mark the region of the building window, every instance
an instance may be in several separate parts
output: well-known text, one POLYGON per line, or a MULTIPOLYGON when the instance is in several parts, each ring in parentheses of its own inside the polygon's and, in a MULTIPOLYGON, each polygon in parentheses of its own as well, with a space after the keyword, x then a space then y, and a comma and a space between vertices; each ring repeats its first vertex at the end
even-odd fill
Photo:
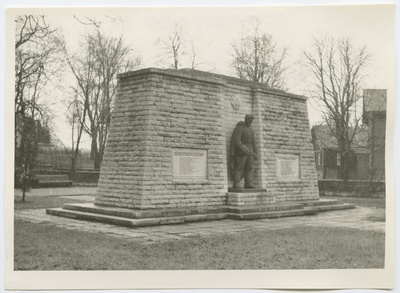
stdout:
POLYGON ((341 154, 339 153, 338 152, 336 158, 337 162, 337 166, 341 166, 341 154))
POLYGON ((321 153, 317 152, 315 154, 315 161, 317 166, 321 165, 320 164, 320 154, 321 153))
POLYGON ((323 156, 322 152, 318 151, 319 152, 315 152, 315 161, 317 166, 322 166, 323 164, 323 156))

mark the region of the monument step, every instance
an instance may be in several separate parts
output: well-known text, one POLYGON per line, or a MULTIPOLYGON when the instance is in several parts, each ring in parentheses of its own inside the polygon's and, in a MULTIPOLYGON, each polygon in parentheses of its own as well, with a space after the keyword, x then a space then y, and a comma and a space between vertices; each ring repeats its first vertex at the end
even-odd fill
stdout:
POLYGON ((281 204, 276 204, 258 205, 236 206, 228 206, 227 210, 229 214, 230 213, 242 214, 244 213, 265 212, 279 211, 290 210, 301 209, 305 206, 302 204, 287 203, 283 203, 281 204))
POLYGON ((299 201, 299 203, 301 203, 305 206, 315 206, 330 205, 334 205, 341 204, 342 202, 338 200, 332 199, 321 199, 317 200, 313 200, 303 201, 299 201))
POLYGON ((69 210, 61 208, 51 208, 46 210, 46 213, 51 215, 65 217, 74 219, 98 222, 115 225, 135 228, 136 227, 141 227, 174 224, 179 224, 202 221, 222 220, 227 218, 239 220, 247 220, 267 218, 276 218, 294 216, 312 215, 317 213, 318 211, 314 209, 305 209, 297 210, 279 211, 255 213, 239 214, 224 213, 216 214, 210 214, 190 215, 173 217, 155 218, 136 219, 98 214, 73 210, 69 210))
POLYGON ((133 227, 157 225, 159 220, 160 219, 146 219, 138 222, 133 219, 131 219, 120 217, 111 216, 102 214, 97 214, 79 211, 73 210, 69 210, 61 208, 49 208, 51 209, 46 209, 46 213, 52 215, 70 218, 74 219, 83 220, 93 221, 116 225, 121 226, 133 227))
POLYGON ((254 206, 272 204, 276 204, 276 198, 273 194, 268 194, 265 189, 261 189, 257 191, 256 189, 246 190, 242 192, 239 192, 243 190, 238 189, 238 192, 233 192, 231 191, 227 193, 227 204, 230 206, 248 206, 252 205, 254 206))
POLYGON ((179 209, 169 210, 154 210, 139 211, 123 208, 117 208, 96 206, 92 203, 82 204, 67 204, 62 208, 51 208, 46 210, 47 214, 75 219, 100 222, 110 224, 129 227, 140 227, 160 225, 188 223, 192 222, 205 221, 220 220, 228 218, 238 220, 251 220, 267 218, 279 218, 284 217, 313 215, 322 212, 355 208, 355 205, 349 204, 343 204, 337 201, 322 201, 322 205, 315 201, 310 202, 293 203, 284 203, 271 205, 247 206, 223 206, 196 208, 189 208, 186 210, 179 209))
POLYGON ((78 203, 76 204, 64 204, 63 208, 67 210, 72 210, 91 213, 134 219, 157 218, 167 217, 186 216, 190 215, 213 214, 223 213, 226 212, 226 206, 218 206, 196 207, 189 207, 185 209, 167 209, 135 210, 126 208, 108 207, 101 206, 90 203, 78 203))
POLYGON ((231 193, 261 193, 266 193, 267 191, 267 189, 257 188, 228 188, 228 192, 231 193))
POLYGON ((309 206, 308 208, 315 210, 318 212, 322 212, 340 210, 351 209, 355 209, 356 207, 356 206, 352 204, 340 203, 338 204, 334 204, 330 205, 324 204, 326 205, 319 205, 309 206))
POLYGON ((69 210, 61 208, 52 208, 50 209, 46 209, 46 213, 52 215, 70 218, 74 219, 92 221, 116 225, 120 226, 133 227, 141 227, 161 225, 176 224, 195 222, 202 221, 222 220, 227 218, 227 213, 213 214, 208 214, 192 215, 169 217, 159 218, 155 218, 133 219, 129 218, 106 215, 102 214, 98 214, 73 210, 69 210))
POLYGON ((229 213, 228 216, 229 219, 242 220, 251 220, 267 218, 279 218, 284 217, 299 216, 314 215, 318 213, 319 212, 315 209, 310 208, 301 208, 303 209, 287 210, 279 211, 265 212, 253 213, 235 214, 229 213))

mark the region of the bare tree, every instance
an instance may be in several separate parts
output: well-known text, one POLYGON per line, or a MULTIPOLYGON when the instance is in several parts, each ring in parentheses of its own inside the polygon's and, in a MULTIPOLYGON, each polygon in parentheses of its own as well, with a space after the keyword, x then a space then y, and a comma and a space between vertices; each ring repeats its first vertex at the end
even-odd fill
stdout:
POLYGON ((360 130, 361 120, 360 106, 362 97, 361 88, 361 84, 364 76, 363 71, 369 59, 369 55, 365 47, 357 48, 349 38, 342 38, 338 40, 330 38, 322 38, 318 39, 314 39, 313 49, 309 52, 305 52, 308 68, 312 71, 314 90, 311 95, 323 110, 322 115, 332 134, 336 138, 341 158, 341 178, 348 182, 350 167, 352 163, 351 158, 352 147, 353 141, 356 135, 360 130))
POLYGON ((17 49, 26 43, 29 43, 35 40, 45 39, 48 36, 53 32, 50 28, 46 21, 44 16, 24 15, 26 16, 20 16, 15 19, 16 26, 15 41, 15 49, 17 49))
POLYGON ((200 60, 201 51, 199 48, 195 39, 187 38, 183 25, 179 23, 176 23, 173 28, 168 35, 164 38, 160 38, 156 43, 160 50, 160 54, 158 63, 162 66, 165 65, 170 68, 176 69, 185 68, 197 69, 201 65, 205 63, 200 60))
POLYGON ((94 161, 94 169, 100 168, 110 124, 113 102, 116 92, 116 74, 137 68, 140 66, 140 57, 130 58, 129 54, 133 51, 123 43, 123 37, 118 38, 106 36, 98 29, 93 33, 87 34, 84 38, 84 42, 81 46, 82 51, 74 55, 69 55, 66 51, 68 63, 77 82, 77 86, 73 88, 79 100, 78 104, 81 108, 81 112, 83 116, 80 120, 84 131, 91 136, 91 156, 94 161))
POLYGON ((161 63, 169 64, 169 68, 178 69, 181 65, 182 59, 184 55, 186 55, 185 41, 183 37, 183 26, 180 24, 175 24, 173 29, 168 35, 165 39, 159 39, 156 44, 158 45, 161 50, 161 63))
POLYGON ((35 16, 30 15, 17 17, 16 21, 15 63, 15 113, 22 115, 29 113, 34 119, 38 115, 42 115, 42 108, 38 101, 41 96, 42 91, 55 75, 59 68, 59 61, 57 58, 60 48, 59 43, 54 30, 51 30, 45 20, 44 16, 35 16))
POLYGON ((26 16, 20 16, 15 19, 16 28, 15 33, 15 143, 15 174, 16 180, 20 178, 23 193, 22 200, 25 201, 25 192, 29 187, 29 183, 32 175, 32 171, 35 166, 37 148, 37 144, 40 138, 38 135, 40 121, 47 123, 48 118, 47 107, 48 106, 39 99, 45 95, 44 90, 57 74, 60 63, 58 59, 58 54, 60 51, 58 40, 54 32, 47 23, 44 16, 24 15, 26 16))
POLYGON ((283 88, 285 85, 284 74, 286 69, 283 63, 287 55, 287 49, 278 49, 277 45, 273 40, 272 35, 260 32, 258 24, 254 29, 251 33, 246 34, 232 44, 233 51, 231 64, 239 78, 245 79, 257 82, 263 83, 273 88, 283 88))
POLYGON ((79 143, 82 132, 85 128, 89 129, 86 122, 86 115, 92 103, 91 101, 98 99, 99 93, 98 79, 97 74, 95 57, 89 45, 85 43, 84 47, 85 51, 81 54, 77 53, 71 56, 70 57, 64 45, 64 53, 65 51, 67 61, 76 80, 76 86, 72 87, 74 94, 73 100, 68 102, 69 103, 68 107, 70 116, 69 119, 72 131, 71 136, 71 154, 69 154, 71 161, 71 166, 70 171, 72 174, 75 172, 77 155, 79 152, 79 143), (74 134, 78 127, 78 134, 79 142, 74 140, 74 134))
POLYGON ((93 26, 97 28, 98 29, 100 29, 103 24, 121 22, 122 20, 122 18, 120 16, 114 17, 107 15, 105 15, 99 20, 95 18, 91 17, 84 16, 80 16, 74 15, 73 17, 80 23, 83 25, 88 26, 93 26))
POLYGON ((205 47, 200 47, 198 44, 198 39, 192 39, 190 42, 190 54, 191 64, 190 68, 193 69, 197 69, 200 67, 204 69, 204 68, 208 68, 209 72, 210 71, 216 69, 212 67, 212 65, 207 62, 203 61, 203 58, 201 58, 202 52, 204 48, 205 47))
POLYGON ((68 107, 68 119, 71 126, 71 148, 70 150, 64 146, 64 149, 71 162, 70 167, 70 172, 71 178, 74 178, 77 164, 77 161, 79 153, 79 149, 84 127, 85 123, 86 113, 88 109, 82 105, 80 100, 78 98, 76 94, 74 98, 70 103, 68 107))

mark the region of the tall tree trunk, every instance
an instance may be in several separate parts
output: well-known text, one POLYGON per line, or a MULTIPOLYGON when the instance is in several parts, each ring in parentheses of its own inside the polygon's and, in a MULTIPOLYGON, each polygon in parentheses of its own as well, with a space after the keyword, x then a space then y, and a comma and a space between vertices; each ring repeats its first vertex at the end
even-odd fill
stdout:
POLYGON ((92 160, 94 160, 96 152, 97 152, 97 131, 92 129, 91 140, 91 151, 90 156, 92 160))
MULTIPOLYGON (((75 177, 75 174, 76 168, 79 152, 79 147, 82 134, 83 130, 83 123, 79 125, 79 130, 76 144, 75 149, 73 152, 71 160, 71 170, 70 168, 71 179, 72 181, 75 177)), ((85 116, 86 111, 85 109, 84 114, 85 116)))
POLYGON ((100 170, 101 163, 100 158, 100 154, 98 150, 97 150, 95 154, 94 167, 95 170, 100 170))
POLYGON ((91 152, 91 157, 94 161, 94 169, 99 171, 100 167, 99 152, 98 147, 98 143, 97 141, 98 135, 97 131, 93 131, 92 133, 91 152))
POLYGON ((28 178, 27 180, 28 174, 27 176, 28 170, 26 169, 28 169, 26 164, 24 164, 23 169, 22 187, 22 202, 25 202, 27 186, 27 182, 28 178))
POLYGON ((341 180, 342 178, 344 182, 347 183, 349 179, 349 168, 348 156, 344 153, 342 154, 341 155, 341 180))
POLYGON ((75 176, 76 165, 76 161, 77 157, 75 155, 75 150, 73 150, 73 153, 71 157, 70 175, 70 180, 74 180, 75 176))

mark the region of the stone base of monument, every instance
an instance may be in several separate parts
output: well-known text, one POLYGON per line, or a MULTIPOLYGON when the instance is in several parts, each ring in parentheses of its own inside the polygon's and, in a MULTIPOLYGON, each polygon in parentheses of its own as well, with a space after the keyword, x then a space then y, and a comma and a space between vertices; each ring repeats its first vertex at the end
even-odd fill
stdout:
POLYGON ((268 194, 266 189, 229 189, 227 195, 227 204, 231 206, 241 206, 258 205, 262 205, 276 203, 276 199, 275 196, 268 195, 268 194))
POLYGON ((139 227, 160 225, 188 223, 201 221, 220 220, 225 219, 248 220, 267 218, 278 218, 283 217, 313 215, 319 212, 356 208, 354 205, 347 204, 343 204, 335 200, 314 200, 316 201, 290 202, 270 204, 232 206, 230 205, 214 206, 174 209, 146 210, 135 210, 124 208, 118 208, 98 206, 92 203, 78 204, 66 204, 61 208, 52 208, 46 210, 47 214, 82 220, 95 221, 122 226, 133 227, 139 227))
POLYGON ((276 218, 292 216, 298 216, 313 215, 319 212, 333 211, 337 210, 354 209, 355 205, 343 203, 336 200, 332 200, 322 199, 323 200, 304 201, 288 202, 265 205, 247 206, 233 206, 229 207, 229 218, 239 220, 247 220, 267 218, 276 218))

